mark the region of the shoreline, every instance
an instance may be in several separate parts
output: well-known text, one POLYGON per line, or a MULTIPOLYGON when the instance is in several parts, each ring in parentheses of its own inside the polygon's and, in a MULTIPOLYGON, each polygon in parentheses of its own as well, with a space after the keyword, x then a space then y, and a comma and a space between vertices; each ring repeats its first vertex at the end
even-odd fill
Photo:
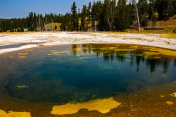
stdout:
POLYGON ((36 47, 55 46, 59 45, 78 44, 91 44, 89 43, 96 44, 128 44, 133 45, 148 46, 172 50, 176 50, 176 39, 172 39, 164 38, 160 37, 161 34, 145 34, 131 33, 127 33, 101 32, 29 32, 25 33, 14 33, 16 34, 10 33, 0 33, 0 54, 2 54, 21 50, 34 48, 36 47), (20 46, 14 46, 16 45, 22 45, 20 46), (9 47, 10 48, 5 48, 5 47, 9 47))

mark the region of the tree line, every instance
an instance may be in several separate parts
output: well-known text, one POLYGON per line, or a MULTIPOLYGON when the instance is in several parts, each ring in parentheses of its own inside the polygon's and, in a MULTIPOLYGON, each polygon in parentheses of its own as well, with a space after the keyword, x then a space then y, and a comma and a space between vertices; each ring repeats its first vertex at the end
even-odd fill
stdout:
POLYGON ((159 20, 167 20, 172 16, 176 14, 176 0, 138 0, 138 2, 135 7, 134 0, 129 1, 125 0, 105 0, 103 1, 98 1, 91 3, 91 2, 87 5, 83 5, 82 9, 78 9, 75 2, 73 4, 71 8, 71 13, 67 13, 63 15, 61 14, 58 15, 54 14, 46 14, 44 15, 31 12, 29 14, 26 18, 15 18, 1 21, 0 24, 0 31, 3 32, 9 31, 13 32, 15 28, 18 32, 23 32, 25 27, 26 28, 30 31, 35 31, 37 27, 41 27, 41 31, 45 31, 45 24, 49 23, 56 22, 62 23, 61 28, 61 30, 66 31, 86 31, 92 29, 90 30, 109 31, 122 31, 129 28, 136 28, 138 23, 141 27, 145 27, 147 26, 149 21, 156 22, 159 20))

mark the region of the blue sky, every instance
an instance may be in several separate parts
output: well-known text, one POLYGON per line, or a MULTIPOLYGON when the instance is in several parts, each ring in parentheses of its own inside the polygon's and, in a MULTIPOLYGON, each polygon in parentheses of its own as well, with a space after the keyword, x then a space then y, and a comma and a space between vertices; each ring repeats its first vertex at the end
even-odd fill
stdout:
POLYGON ((91 1, 92 2, 97 0, 0 0, 0 18, 11 18, 18 17, 16 18, 26 17, 30 11, 32 11, 38 13, 43 13, 41 14, 48 13, 54 13, 58 14, 61 13, 63 14, 67 12, 70 12, 72 4, 75 1, 77 5, 79 8, 82 7, 83 4, 87 4, 91 1))

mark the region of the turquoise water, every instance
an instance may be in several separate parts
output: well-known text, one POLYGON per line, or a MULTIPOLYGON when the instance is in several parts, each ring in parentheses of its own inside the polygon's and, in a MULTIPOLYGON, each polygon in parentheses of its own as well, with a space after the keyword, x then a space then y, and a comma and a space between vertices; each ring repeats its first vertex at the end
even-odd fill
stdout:
POLYGON ((84 44, 82 45, 74 45, 60 46, 40 48, 35 49, 32 51, 27 50, 20 53, 29 53, 22 56, 25 58, 19 58, 23 54, 17 53, 13 53, 14 58, 7 58, 5 66, 13 66, 11 72, 8 72, 8 76, 6 78, 8 82, 5 87, 7 91, 10 96, 16 98, 32 102, 43 102, 56 103, 61 104, 69 102, 73 103, 78 102, 83 102, 99 98, 104 98, 118 95, 123 94, 127 95, 131 93, 139 90, 146 87, 151 86, 155 86, 164 84, 172 82, 176 80, 176 59, 173 57, 164 56, 155 50, 149 49, 145 49, 139 46, 136 50, 133 46, 125 45, 119 45, 111 44, 107 45, 99 44, 84 44), (151 53, 149 54, 145 54, 146 51, 151 53))

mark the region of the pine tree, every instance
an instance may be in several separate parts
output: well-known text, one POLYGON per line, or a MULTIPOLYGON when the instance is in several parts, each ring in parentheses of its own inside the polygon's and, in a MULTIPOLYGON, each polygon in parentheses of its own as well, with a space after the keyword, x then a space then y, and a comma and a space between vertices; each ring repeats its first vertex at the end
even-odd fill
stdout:
POLYGON ((111 3, 111 26, 112 24, 111 29, 114 30, 115 29, 114 24, 115 13, 116 5, 116 0, 112 0, 111 3))
POLYGON ((173 7, 173 13, 175 16, 176 12, 176 0, 174 0, 172 1, 173 7))
POLYGON ((86 19, 87 13, 87 9, 86 5, 83 5, 83 7, 81 15, 81 29, 82 31, 86 31, 87 30, 86 19))
POLYGON ((175 15, 176 7, 176 0, 171 0, 169 1, 168 2, 168 11, 167 9, 168 13, 168 17, 170 17, 174 15, 175 15))
POLYGON ((92 27, 95 31, 95 21, 97 20, 96 13, 96 3, 94 2, 92 6, 92 13, 91 11, 92 20, 91 18, 92 23, 92 27))
POLYGON ((139 0, 138 4, 139 16, 140 22, 142 27, 146 27, 148 24, 148 5, 147 0, 139 0))
POLYGON ((71 9, 72 13, 71 26, 72 24, 71 28, 72 26, 71 30, 74 31, 78 30, 78 21, 77 10, 76 3, 74 2, 71 9))
POLYGON ((122 31, 128 28, 130 24, 129 20, 130 16, 129 18, 129 13, 130 13, 128 8, 126 4, 126 0, 119 0, 118 3, 116 10, 116 15, 115 22, 116 30, 121 31, 122 31))
POLYGON ((154 21, 156 18, 154 14, 155 9, 155 5, 154 0, 150 0, 149 4, 148 11, 149 16, 148 19, 154 21))
POLYGON ((71 14, 67 13, 65 14, 67 15, 63 16, 62 26, 61 24, 61 30, 66 31, 71 30, 71 24, 72 26, 71 21, 72 17, 71 14))
POLYGON ((167 20, 168 16, 167 18, 167 13, 166 12, 168 8, 168 1, 166 0, 156 0, 156 6, 159 17, 159 20, 167 20))
POLYGON ((104 21, 103 16, 103 12, 102 14, 103 10, 103 5, 101 1, 97 1, 94 5, 95 6, 93 6, 92 5, 92 10, 93 10, 93 7, 94 7, 94 11, 93 11, 92 12, 94 16, 93 15, 94 19, 94 20, 98 21, 98 27, 97 25, 96 30, 98 30, 102 31, 103 29, 104 24, 103 26, 103 19, 104 21))
POLYGON ((91 2, 89 2, 89 7, 88 5, 87 11, 88 23, 92 22, 91 21, 91 8, 92 10, 91 2))
POLYGON ((36 27, 41 27, 42 30, 44 30, 44 25, 48 23, 57 22, 58 22, 62 23, 61 28, 61 30, 67 31, 66 30, 76 31, 80 30, 85 31, 89 28, 88 27, 87 23, 92 23, 92 29, 97 29, 101 31, 110 31, 115 30, 122 31, 128 28, 133 23, 135 18, 137 18, 138 26, 140 30, 141 24, 143 27, 147 26, 148 20, 150 20, 155 23, 159 20, 166 20, 170 18, 172 16, 176 14, 176 0, 130 0, 134 4, 128 4, 127 5, 126 0, 118 0, 118 5, 116 5, 116 0, 104 0, 104 2, 103 2, 99 0, 93 3, 89 2, 88 7, 85 6, 77 12, 77 8, 75 2, 73 4, 71 8, 71 13, 67 13, 64 15, 58 14, 60 15, 52 14, 45 14, 43 17, 41 14, 37 14, 33 12, 30 12, 28 16, 25 18, 15 18, 7 20, 1 21, 0 22, 0 31, 2 32, 18 30, 19 31, 24 31, 24 28, 28 28, 29 31, 33 31, 36 30, 36 27), (155 12, 158 12, 159 18, 155 17, 155 12), (99 22, 97 27, 95 27, 95 21, 99 22), (79 18, 81 18, 81 24, 79 24, 79 18), (135 2, 138 1, 138 4, 135 2), (134 11, 134 7, 135 9, 135 14, 134 11))
POLYGON ((104 27, 104 30, 112 30, 111 16, 111 1, 109 0, 104 0, 103 11, 104 27))

